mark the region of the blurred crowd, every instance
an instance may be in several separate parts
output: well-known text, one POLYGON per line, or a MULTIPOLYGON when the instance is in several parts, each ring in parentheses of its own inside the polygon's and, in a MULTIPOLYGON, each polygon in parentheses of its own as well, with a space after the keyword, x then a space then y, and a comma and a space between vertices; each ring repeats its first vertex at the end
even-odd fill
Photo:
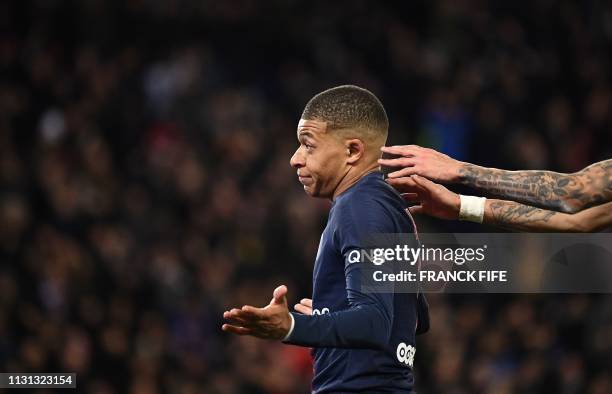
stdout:
MULTIPOLYGON (((221 333, 222 311, 242 304, 266 305, 276 285, 287 283, 291 303, 310 295, 312 266, 330 202, 306 197, 288 161, 297 146, 295 131, 303 106, 314 93, 338 84, 353 83, 374 91, 385 104, 391 121, 390 143, 416 143, 436 148, 459 159, 509 169, 548 169, 570 172, 612 156, 612 4, 602 1, 499 1, 461 0, 394 2, 354 1, 332 2, 230 0, 10 1, 0 2, 0 366, 2 372, 77 372, 78 392, 99 394, 212 393, 309 393, 312 366, 307 349, 221 333)), ((603 295, 431 295, 432 330, 417 342, 416 375, 419 393, 612 393, 612 297, 603 295)), ((418 224, 428 231, 458 231, 456 226, 418 217, 418 224)))

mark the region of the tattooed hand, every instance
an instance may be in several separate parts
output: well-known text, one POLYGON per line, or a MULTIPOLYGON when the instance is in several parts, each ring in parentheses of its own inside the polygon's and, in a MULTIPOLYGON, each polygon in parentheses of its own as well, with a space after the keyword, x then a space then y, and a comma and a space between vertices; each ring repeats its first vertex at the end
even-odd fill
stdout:
POLYGON ((453 183, 457 182, 460 176, 459 170, 464 163, 456 160, 446 155, 429 148, 425 148, 415 145, 409 145, 405 146, 381 147, 382 152, 403 156, 395 159, 381 159, 377 161, 381 166, 396 167, 404 167, 388 174, 388 179, 396 179, 416 174, 434 181, 444 183, 453 183))

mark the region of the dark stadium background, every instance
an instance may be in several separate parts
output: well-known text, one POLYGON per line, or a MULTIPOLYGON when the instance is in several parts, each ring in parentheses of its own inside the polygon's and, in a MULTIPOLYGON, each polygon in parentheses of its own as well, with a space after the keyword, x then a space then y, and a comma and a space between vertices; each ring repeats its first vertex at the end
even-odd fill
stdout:
MULTIPOLYGON (((0 370, 15 372, 77 372, 78 393, 308 393, 311 369, 307 350, 221 333, 222 310, 247 303, 265 305, 277 284, 288 284, 291 304, 310 294, 311 267, 330 203, 306 197, 288 163, 296 145, 295 129, 303 106, 312 95, 335 84, 352 83, 371 89, 383 100, 391 119, 391 143, 417 143, 439 149, 461 160, 510 169, 548 169, 570 172, 612 156, 612 3, 604 1, 440 1, 381 2, 281 1, 42 0, 0 1, 0 370)), ((417 388, 420 393, 612 393, 612 298, 604 295, 477 295, 430 296, 432 330, 419 339, 416 356, 417 388)), ((474 231, 481 228, 418 218, 421 231, 474 231)))

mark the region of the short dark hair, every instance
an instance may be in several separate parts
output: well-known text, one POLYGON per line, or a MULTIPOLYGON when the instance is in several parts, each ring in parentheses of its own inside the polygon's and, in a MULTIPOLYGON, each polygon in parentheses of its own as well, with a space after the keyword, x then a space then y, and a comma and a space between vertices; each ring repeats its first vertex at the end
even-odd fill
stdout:
POLYGON ((375 137, 387 137, 389 122, 385 109, 379 99, 372 93, 366 89, 353 85, 342 85, 324 91, 314 96, 306 105, 301 119, 325 121, 329 130, 350 129, 369 131, 375 137))

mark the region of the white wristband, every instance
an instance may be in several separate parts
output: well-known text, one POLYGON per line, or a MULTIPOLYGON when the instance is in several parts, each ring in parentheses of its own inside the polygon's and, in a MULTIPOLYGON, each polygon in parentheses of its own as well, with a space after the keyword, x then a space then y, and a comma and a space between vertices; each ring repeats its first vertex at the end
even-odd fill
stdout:
POLYGON ((290 312, 291 323, 290 328, 287 334, 282 340, 283 342, 288 340, 290 337, 294 329, 295 325, 295 320, 292 314, 290 312))
POLYGON ((460 195, 460 205, 459 220, 468 221, 479 223, 483 222, 485 208, 485 204, 486 198, 482 197, 468 196, 460 195))

